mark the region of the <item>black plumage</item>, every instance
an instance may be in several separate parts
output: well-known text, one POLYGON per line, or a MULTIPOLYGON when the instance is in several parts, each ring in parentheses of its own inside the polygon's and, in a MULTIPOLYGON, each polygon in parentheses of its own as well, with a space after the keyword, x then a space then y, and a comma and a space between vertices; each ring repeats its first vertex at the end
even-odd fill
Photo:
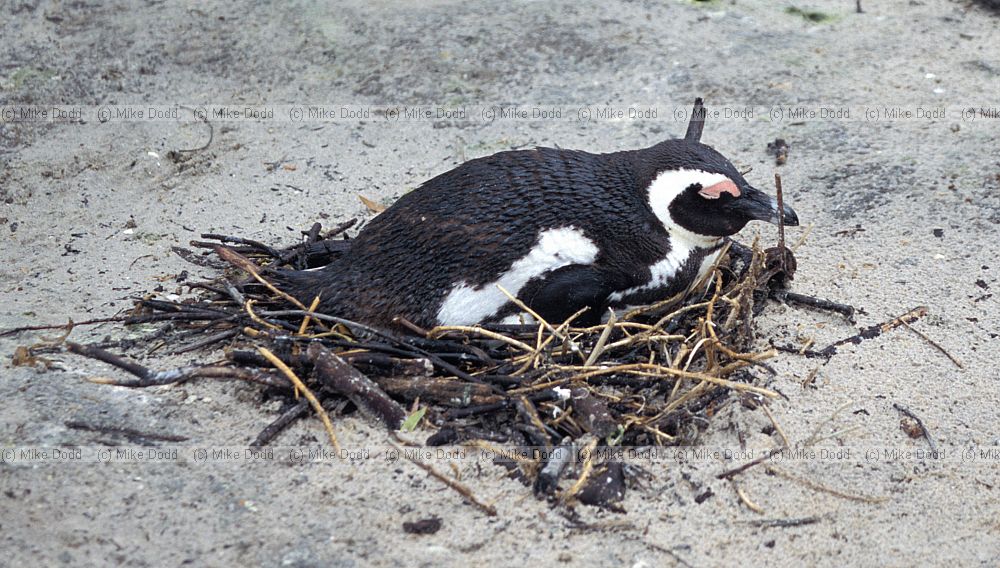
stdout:
MULTIPOLYGON (((343 257, 321 270, 281 273, 281 284, 306 304, 319 294, 321 311, 387 328, 396 315, 422 326, 441 324, 436 317, 448 292, 461 282, 473 287, 489 286, 537 244, 541 231, 563 227, 577 228, 597 246, 598 254, 592 264, 571 264, 541 274, 513 293, 547 319, 558 321, 587 305, 592 319, 600 317, 611 293, 643 285, 650 280, 650 267, 671 250, 670 235, 650 206, 648 187, 661 171, 685 168, 723 174, 746 192, 755 191, 726 158, 708 146, 687 140, 669 140, 645 149, 602 154, 547 148, 503 152, 469 161, 428 181, 374 218, 356 237, 343 257)), ((711 203, 683 202, 670 211, 687 228, 700 234, 726 236, 740 230, 750 218, 733 208, 728 195, 711 203)), ((700 259, 693 254, 671 284, 628 299, 650 301, 683 290, 695 276, 700 259)), ((484 319, 495 322, 519 310, 510 303, 484 319)))

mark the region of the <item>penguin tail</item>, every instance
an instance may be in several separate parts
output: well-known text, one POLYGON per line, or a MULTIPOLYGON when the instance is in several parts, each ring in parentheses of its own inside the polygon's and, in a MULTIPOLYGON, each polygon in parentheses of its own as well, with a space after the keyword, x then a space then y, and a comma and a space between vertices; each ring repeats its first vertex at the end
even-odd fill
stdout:
POLYGON ((325 297, 325 290, 330 282, 331 276, 327 270, 316 269, 312 270, 279 270, 272 273, 270 278, 276 287, 299 301, 305 306, 309 307, 316 296, 325 297))

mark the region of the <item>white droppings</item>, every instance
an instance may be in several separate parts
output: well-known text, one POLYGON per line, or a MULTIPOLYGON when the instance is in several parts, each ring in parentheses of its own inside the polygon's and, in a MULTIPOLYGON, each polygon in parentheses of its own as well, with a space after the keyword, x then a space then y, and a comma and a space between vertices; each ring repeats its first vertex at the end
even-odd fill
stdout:
MULTIPOLYGON (((669 208, 674 199, 695 183, 708 187, 728 179, 726 175, 690 169, 663 171, 652 183, 649 188, 649 200, 652 210, 670 235, 670 250, 664 258, 650 266, 651 278, 647 283, 611 294, 610 299, 616 301, 640 291, 666 286, 682 268, 692 253, 699 249, 706 249, 718 246, 721 237, 701 235, 680 226, 672 219, 669 208)), ((700 280, 711 266, 718 253, 708 255, 700 268, 696 281, 700 280)))
POLYGON ((561 401, 566 401, 570 399, 571 393, 570 389, 562 387, 554 387, 552 390, 561 401))
POLYGON ((524 285, 533 278, 567 265, 593 263, 599 252, 597 246, 584 235, 583 231, 573 226, 542 231, 536 245, 522 258, 516 261, 498 280, 479 287, 472 287, 464 281, 457 283, 448 294, 437 314, 437 319, 440 325, 472 325, 491 317, 510 300, 500 291, 499 286, 516 296, 524 285))

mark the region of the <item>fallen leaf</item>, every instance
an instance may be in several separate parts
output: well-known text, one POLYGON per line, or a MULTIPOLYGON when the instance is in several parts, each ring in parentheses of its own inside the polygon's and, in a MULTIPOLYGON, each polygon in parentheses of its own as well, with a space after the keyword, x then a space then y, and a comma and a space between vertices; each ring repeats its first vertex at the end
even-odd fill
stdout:
POLYGON ((364 196, 359 194, 358 196, 362 203, 372 212, 377 214, 383 212, 386 208, 385 206, 378 203, 364 196))
POLYGON ((404 421, 400 428, 401 431, 406 432, 411 432, 415 430, 418 424, 425 414, 428 407, 423 407, 409 415, 404 421))

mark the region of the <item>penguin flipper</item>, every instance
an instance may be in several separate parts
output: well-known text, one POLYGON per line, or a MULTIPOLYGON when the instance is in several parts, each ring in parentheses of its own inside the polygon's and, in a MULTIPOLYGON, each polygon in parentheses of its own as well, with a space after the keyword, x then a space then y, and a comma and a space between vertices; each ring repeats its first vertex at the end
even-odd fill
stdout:
POLYGON ((551 272, 533 282, 529 282, 519 295, 523 302, 547 321, 554 324, 561 323, 584 307, 591 308, 574 322, 586 325, 599 323, 611 291, 603 274, 592 265, 584 265, 576 264, 562 267, 551 272))

